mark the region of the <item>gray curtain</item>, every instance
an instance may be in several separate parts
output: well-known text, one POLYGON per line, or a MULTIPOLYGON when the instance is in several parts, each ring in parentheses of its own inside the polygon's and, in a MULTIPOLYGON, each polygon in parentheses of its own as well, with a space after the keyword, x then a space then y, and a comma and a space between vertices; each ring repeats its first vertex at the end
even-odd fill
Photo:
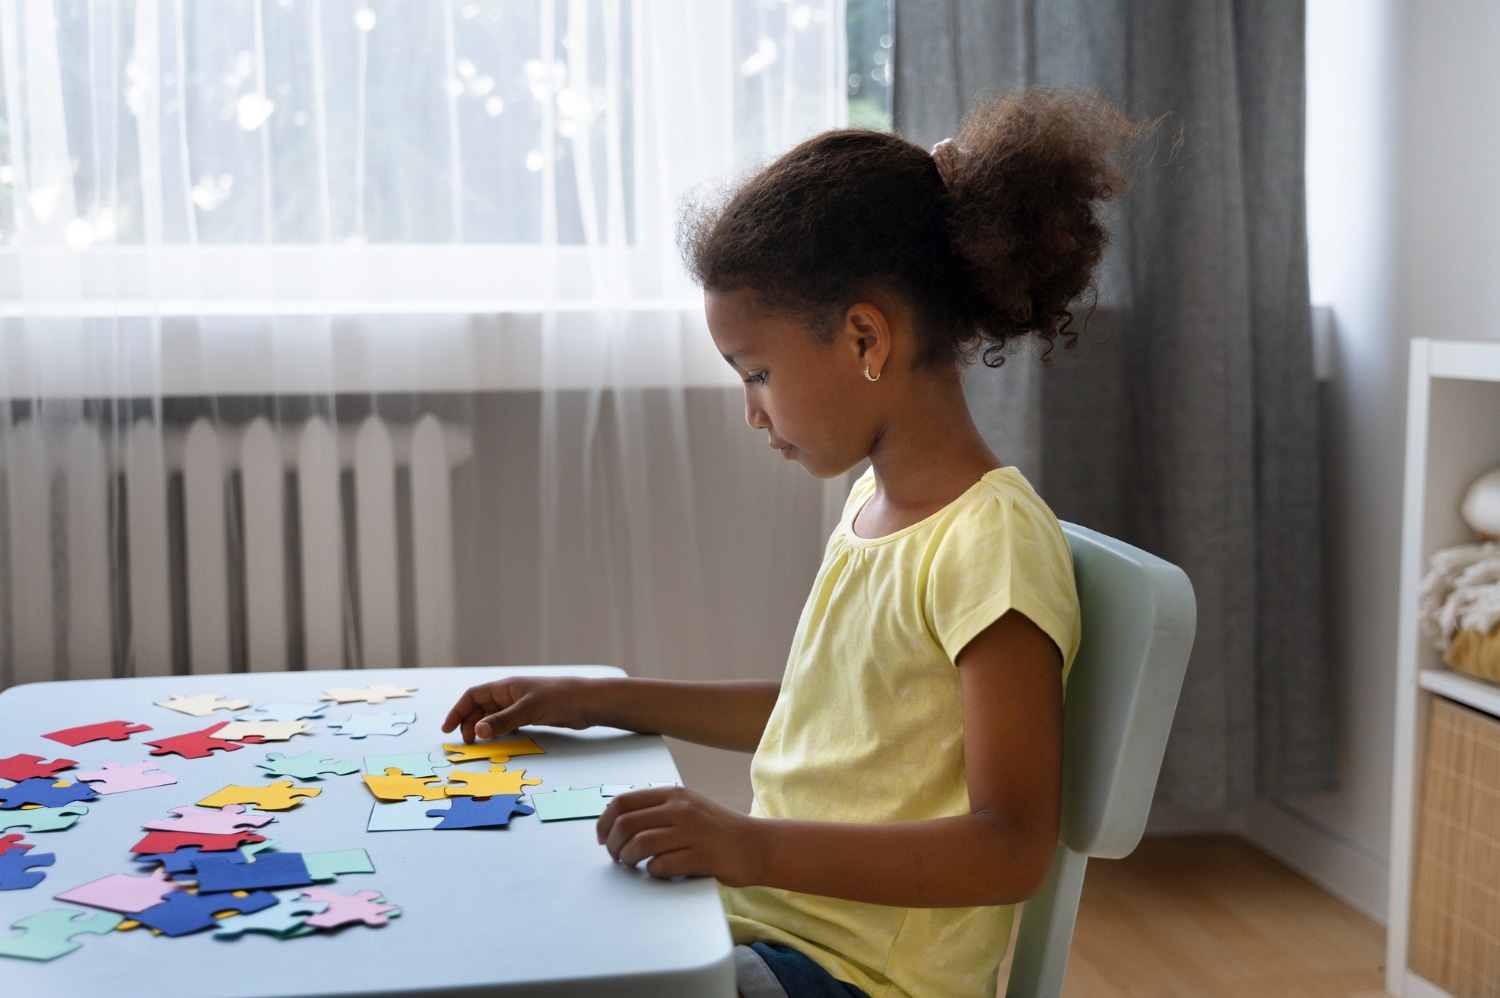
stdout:
POLYGON ((1114 241, 1102 278, 1099 311, 1077 317, 1083 335, 1074 351, 1054 350, 1051 368, 1023 350, 996 372, 979 366, 966 381, 976 419, 1003 459, 1025 471, 1060 516, 1123 538, 1184 567, 1195 587, 1200 612, 1196 642, 1164 764, 1157 797, 1192 807, 1229 807, 1259 796, 1327 791, 1336 787, 1322 628, 1316 412, 1308 295, 1303 170, 1303 3, 1292 0, 897 0, 895 118, 898 132, 927 146, 951 134, 968 103, 981 91, 1034 84, 1094 87, 1143 118, 1171 115, 1143 153, 1134 192, 1115 212, 1114 241))

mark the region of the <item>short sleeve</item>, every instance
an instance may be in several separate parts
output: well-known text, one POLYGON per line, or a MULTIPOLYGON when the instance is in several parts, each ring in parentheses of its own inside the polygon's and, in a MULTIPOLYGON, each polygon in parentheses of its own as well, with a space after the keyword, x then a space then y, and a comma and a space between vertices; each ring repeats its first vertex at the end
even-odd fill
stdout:
POLYGON ((1013 608, 1026 616, 1056 643, 1068 668, 1076 652, 1080 633, 1079 610, 1070 550, 1055 515, 1028 489, 986 490, 948 523, 947 528, 936 540, 927 575, 926 612, 933 633, 951 661, 983 630, 1013 608))

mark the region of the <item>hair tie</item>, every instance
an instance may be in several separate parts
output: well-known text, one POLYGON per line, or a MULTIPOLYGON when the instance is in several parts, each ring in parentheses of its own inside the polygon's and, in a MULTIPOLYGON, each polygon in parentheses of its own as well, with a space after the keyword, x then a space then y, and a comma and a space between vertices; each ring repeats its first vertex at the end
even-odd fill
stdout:
POLYGON ((945 138, 933 147, 931 154, 945 187, 952 188, 956 172, 964 159, 968 155, 967 151, 958 146, 952 138, 945 138))

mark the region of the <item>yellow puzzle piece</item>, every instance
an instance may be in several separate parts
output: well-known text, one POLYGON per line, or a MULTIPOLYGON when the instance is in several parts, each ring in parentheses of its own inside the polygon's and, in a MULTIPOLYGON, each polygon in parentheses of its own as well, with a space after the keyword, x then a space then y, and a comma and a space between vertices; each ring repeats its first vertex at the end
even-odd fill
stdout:
POLYGON ((380 704, 391 698, 409 697, 418 690, 391 684, 374 684, 362 689, 344 687, 325 690, 322 700, 332 700, 341 703, 364 702, 372 704, 380 704))
POLYGON ((419 796, 423 800, 445 800, 444 787, 437 777, 417 777, 405 774, 398 768, 386 768, 384 776, 363 775, 363 778, 373 795, 380 800, 393 801, 401 801, 412 796, 419 796))
POLYGON ((196 803, 201 807, 220 808, 231 803, 252 806, 263 811, 276 811, 289 810, 302 802, 301 798, 310 798, 321 794, 319 788, 295 787, 291 781, 280 781, 261 787, 231 785, 196 803))
POLYGON ((526 755, 545 754, 545 750, 529 738, 509 740, 468 745, 444 743, 443 747, 448 756, 449 761, 457 763, 476 761, 487 761, 493 764, 503 764, 513 757, 526 755))
POLYGON ((445 789, 448 796, 488 797, 498 795, 518 795, 526 793, 525 786, 540 785, 542 781, 538 779, 523 779, 525 770, 507 771, 504 766, 491 766, 487 772, 478 772, 455 770, 449 774, 449 784, 445 789))

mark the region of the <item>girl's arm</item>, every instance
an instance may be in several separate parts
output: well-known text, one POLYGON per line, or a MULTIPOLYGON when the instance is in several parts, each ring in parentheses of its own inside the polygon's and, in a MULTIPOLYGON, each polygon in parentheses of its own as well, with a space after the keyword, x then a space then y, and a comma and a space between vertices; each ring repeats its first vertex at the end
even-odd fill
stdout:
POLYGON ((469 688, 448 714, 440 730, 446 733, 460 727, 465 742, 500 737, 526 725, 549 725, 579 729, 599 724, 644 733, 662 734, 713 747, 752 752, 758 744, 780 689, 778 682, 758 680, 710 681, 681 681, 637 678, 601 678, 515 676, 469 688))
POLYGON ((655 788, 616 797, 599 822, 600 839, 617 859, 631 865, 649 857, 648 871, 659 878, 685 874, 711 875, 732 886, 759 885, 891 906, 938 907, 1008 904, 1029 898, 1044 884, 1056 845, 1060 819, 1062 764, 1062 658, 1055 644, 1025 616, 1012 610, 976 637, 958 657, 963 700, 965 766, 972 812, 968 815, 904 823, 859 824, 746 817, 681 788, 655 788))

